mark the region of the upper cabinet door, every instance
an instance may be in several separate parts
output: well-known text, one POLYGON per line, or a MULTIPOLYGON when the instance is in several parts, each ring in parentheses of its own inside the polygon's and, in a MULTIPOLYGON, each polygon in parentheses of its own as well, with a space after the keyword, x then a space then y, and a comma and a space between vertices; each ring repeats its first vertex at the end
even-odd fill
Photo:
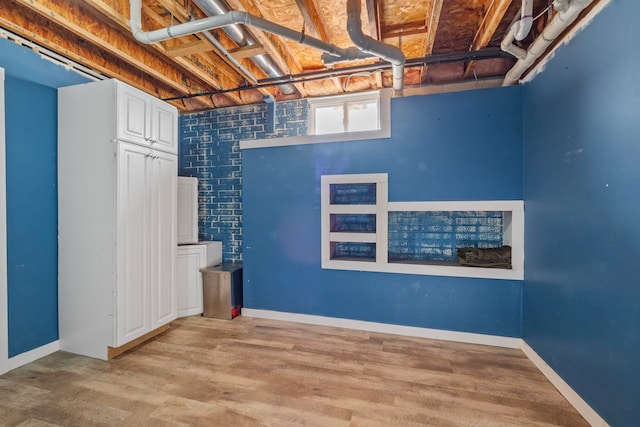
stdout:
POLYGON ((151 140, 152 148, 171 153, 177 153, 178 128, 177 109, 171 105, 159 100, 154 99, 153 107, 151 140))
POLYGON ((117 136, 119 140, 126 141, 147 146, 151 145, 152 136, 151 125, 151 114, 154 98, 138 90, 123 84, 117 84, 117 136))

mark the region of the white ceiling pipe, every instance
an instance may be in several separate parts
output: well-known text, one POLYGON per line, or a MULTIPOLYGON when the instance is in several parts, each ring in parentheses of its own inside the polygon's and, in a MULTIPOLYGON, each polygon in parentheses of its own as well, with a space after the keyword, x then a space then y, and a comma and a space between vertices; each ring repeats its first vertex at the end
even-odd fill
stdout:
POLYGON ((160 29, 146 32, 141 29, 141 0, 130 0, 130 24, 132 32, 137 41, 147 44, 154 43, 174 38, 203 32, 235 24, 242 24, 255 27, 270 33, 278 35, 339 57, 347 55, 347 50, 282 26, 249 14, 243 11, 232 11, 219 15, 212 16, 160 29))
POLYGON ((564 12, 568 9, 570 1, 571 0, 555 0, 553 4, 554 9, 559 12, 564 12))
POLYGON ((569 0, 569 7, 563 12, 557 13, 550 23, 546 26, 542 33, 530 46, 524 59, 518 60, 514 66, 507 73, 503 82, 503 86, 508 86, 517 83, 520 78, 529 67, 540 57, 562 32, 576 20, 581 11, 594 1, 592 0, 569 0))
POLYGON ((394 91, 401 92, 403 88, 404 78, 404 69, 405 57, 401 50, 393 46, 382 43, 366 35, 362 32, 361 11, 361 0, 348 0, 347 5, 347 13, 348 17, 347 24, 347 29, 350 37, 353 42, 361 51, 371 54, 391 63, 393 75, 393 87, 394 91))
POLYGON ((515 32, 513 27, 516 25, 519 20, 519 13, 514 18, 511 25, 504 38, 501 44, 501 49, 504 51, 509 53, 518 59, 524 59, 527 54, 526 50, 517 46, 513 44, 515 37, 515 32))
POLYGON ((531 29, 533 22, 533 0, 523 0, 522 5, 520 9, 520 20, 513 24, 513 26, 511 27, 514 34, 514 38, 519 41, 524 40, 529 33, 531 29))

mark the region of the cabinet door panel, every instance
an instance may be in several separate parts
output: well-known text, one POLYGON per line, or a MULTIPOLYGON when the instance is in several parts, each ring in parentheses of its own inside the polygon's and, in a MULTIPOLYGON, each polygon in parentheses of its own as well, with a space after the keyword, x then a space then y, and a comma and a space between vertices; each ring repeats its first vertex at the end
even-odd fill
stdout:
POLYGON ((178 188, 177 192, 178 196, 177 206, 178 212, 178 244, 194 244, 198 242, 198 182, 197 178, 187 177, 178 177, 177 184, 178 188))
POLYGON ((177 153, 177 142, 178 138, 177 121, 177 110, 172 106, 164 103, 160 101, 154 100, 152 132, 152 140, 153 148, 173 153, 177 153))
POLYGON ((117 284, 116 288, 117 298, 116 307, 117 329, 115 346, 120 346, 150 331, 151 321, 149 306, 149 239, 148 232, 149 210, 149 149, 121 142, 118 149, 117 198, 117 284))
POLYGON ((206 246, 202 245, 190 245, 186 246, 178 247, 177 266, 178 313, 179 318, 180 317, 202 314, 203 310, 203 300, 202 277, 200 269, 205 267, 206 251, 206 246))
POLYGON ((177 160, 175 155, 155 151, 151 158, 153 175, 151 197, 151 213, 152 223, 151 239, 153 252, 151 257, 152 279, 152 297, 153 329, 171 321, 177 317, 177 292, 175 284, 176 278, 175 264, 177 241, 177 212, 176 208, 177 192, 177 160))
POLYGON ((150 125, 151 121, 151 110, 153 102, 153 98, 145 94, 125 85, 117 85, 117 92, 118 116, 117 129, 118 139, 139 144, 146 145, 150 145, 151 133, 150 125))

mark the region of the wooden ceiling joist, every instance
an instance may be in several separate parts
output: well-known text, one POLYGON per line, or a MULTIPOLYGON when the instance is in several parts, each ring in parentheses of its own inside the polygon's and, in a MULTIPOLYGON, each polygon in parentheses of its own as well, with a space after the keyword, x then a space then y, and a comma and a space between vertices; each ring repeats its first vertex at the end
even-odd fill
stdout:
MULTIPOLYGON (((17 5, 9 5, 4 2, 0 2, 0 26, 8 31, 42 46, 60 55, 110 78, 116 78, 130 85, 161 98, 167 98, 181 95, 182 93, 146 78, 142 72, 121 62, 118 58, 113 58, 105 54, 95 47, 72 34, 64 34, 57 31, 50 31, 51 24, 44 18, 17 5)), ((205 105, 195 100, 188 100, 184 102, 174 101, 170 103, 183 110, 203 109, 205 105)))
POLYGON ((425 25, 427 28, 427 32, 422 51, 422 56, 430 55, 432 52, 436 37, 441 16, 443 0, 428 0, 427 15, 425 21, 425 25))
POLYGON ((322 16, 318 11, 318 8, 314 0, 296 0, 296 3, 305 21, 307 31, 311 31, 314 36, 326 42, 330 41, 330 38, 327 32, 326 27, 323 21, 322 16))
POLYGON ((395 43, 401 45, 403 41, 406 42, 418 40, 423 40, 428 31, 424 24, 425 23, 416 23, 409 25, 384 27, 382 31, 382 41, 386 43, 395 43))
MULTIPOLYGON (((197 55, 193 54, 187 56, 171 58, 175 63, 189 70, 203 81, 216 89, 228 89, 238 87, 242 82, 241 74, 234 69, 229 68, 226 63, 219 63, 215 61, 211 61, 206 55, 197 55)), ((153 9, 149 6, 143 5, 143 15, 154 22, 159 27, 166 27, 169 23, 153 9)), ((162 43, 155 43, 150 46, 166 55, 167 45, 175 46, 184 43, 176 39, 172 39, 162 43)), ((242 99, 236 94, 230 93, 226 95, 238 104, 243 104, 242 99)), ((193 39, 193 35, 182 39, 180 40, 186 40, 193 39)), ((128 23, 126 23, 125 28, 129 28, 128 23)))
MULTIPOLYGON (((182 56, 170 56, 170 51, 175 47, 177 54, 182 47, 183 42, 176 42, 176 44, 171 44, 171 48, 167 48, 161 43, 149 45, 149 47, 166 56, 177 66, 189 73, 200 78, 206 86, 198 90, 192 90, 188 93, 199 93, 226 88, 234 88, 241 84, 239 74, 225 65, 206 59, 206 52, 199 55, 192 53, 182 56)), ((120 13, 113 8, 124 9, 117 1, 109 4, 100 0, 84 0, 88 4, 104 16, 109 19, 110 23, 129 35, 130 30, 129 21, 120 13)), ((205 97, 191 98, 206 104, 208 108, 225 105, 243 104, 242 100, 238 94, 230 93, 223 96, 229 97, 232 102, 220 100, 216 103, 210 98, 205 97)), ((143 15, 159 27, 167 26, 170 22, 156 12, 147 5, 143 5, 143 15)), ((208 50, 214 49, 208 42, 192 37, 193 43, 201 43, 203 48, 208 45, 208 50)))
MULTIPOLYGON (((478 30, 475 35, 471 50, 476 51, 485 48, 492 40, 498 27, 502 21, 513 0, 494 0, 491 4, 486 13, 478 30)), ((467 65, 465 70, 464 77, 467 78, 472 75, 477 61, 470 61, 467 65)))
POLYGON ((258 55, 265 54, 265 50, 262 45, 258 44, 248 45, 229 50, 229 53, 237 60, 248 58, 258 55))
MULTIPOLYGON (((424 58, 432 53, 441 16, 443 0, 428 0, 427 13, 425 21, 425 25, 427 29, 426 35, 424 39, 421 53, 424 58)), ((422 80, 426 79, 428 67, 424 67, 423 72, 422 80)))
MULTIPOLYGON (((326 29, 326 26, 322 18, 322 15, 318 12, 318 8, 314 0, 296 0, 296 3, 303 17, 306 24, 307 32, 309 29, 314 36, 327 43, 331 43, 330 38, 326 29)), ((331 79, 339 92, 344 92, 344 90, 341 79, 335 77, 331 79)))
MULTIPOLYGON (((236 58, 231 52, 239 47, 221 30, 214 30, 217 40, 222 47, 237 60, 241 61, 242 65, 250 74, 239 68, 234 64, 226 59, 226 54, 204 36, 200 35, 197 39, 209 46, 210 55, 216 54, 217 59, 227 64, 229 68, 234 70, 236 74, 242 76, 245 81, 251 81, 267 76, 262 70, 252 62, 244 58, 236 58)), ((192 19, 201 19, 207 17, 205 13, 194 7, 193 3, 188 2, 189 7, 188 11, 186 5, 177 3, 173 0, 155 0, 160 7, 164 8, 170 15, 172 20, 179 22, 186 22, 192 19)), ((276 88, 263 88, 258 91, 264 95, 270 95, 275 96, 276 92, 276 88)), ((156 12, 150 10, 146 11, 151 15, 158 16, 156 12)), ((204 53, 198 57, 208 57, 204 53)), ((163 26, 168 25, 166 18, 163 26)), ((241 84, 236 84, 235 87, 241 86, 241 84)), ((224 87, 230 89, 234 87, 224 87)))
MULTIPOLYGON (((57 0, 12 0, 16 3, 65 29, 81 39, 91 44, 138 69, 182 94, 188 94, 195 91, 203 91, 203 86, 194 80, 185 78, 184 73, 170 65, 159 57, 151 54, 144 48, 95 18, 76 2, 64 2, 57 0)), ((213 107, 210 103, 203 101, 204 106, 213 107)))
POLYGON ((198 53, 206 52, 211 50, 211 45, 201 40, 197 40, 192 42, 180 44, 166 49, 166 54, 172 58, 186 56, 198 53))

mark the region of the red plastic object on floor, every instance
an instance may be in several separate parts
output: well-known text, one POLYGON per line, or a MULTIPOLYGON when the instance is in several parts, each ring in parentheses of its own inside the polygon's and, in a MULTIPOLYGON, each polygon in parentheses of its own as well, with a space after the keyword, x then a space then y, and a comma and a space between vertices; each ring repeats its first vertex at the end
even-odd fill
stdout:
POLYGON ((236 306, 231 309, 231 317, 232 319, 240 315, 241 311, 241 307, 240 306, 236 306))

